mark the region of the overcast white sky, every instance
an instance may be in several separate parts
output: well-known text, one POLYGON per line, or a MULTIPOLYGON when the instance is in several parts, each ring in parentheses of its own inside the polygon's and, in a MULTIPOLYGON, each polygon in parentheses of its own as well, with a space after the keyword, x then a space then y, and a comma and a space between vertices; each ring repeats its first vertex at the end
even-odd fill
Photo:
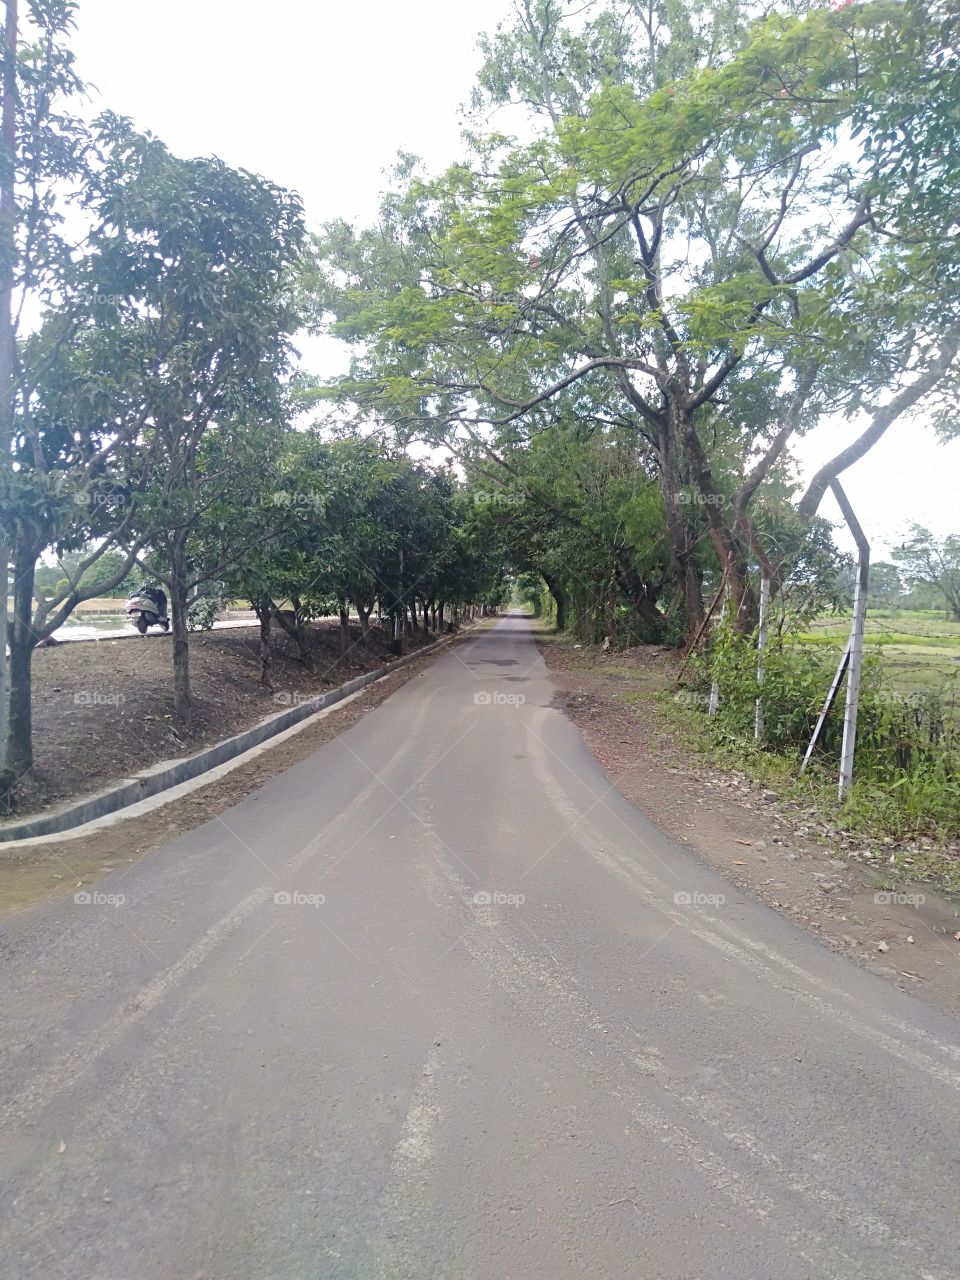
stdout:
MULTIPOLYGON (((510 0, 226 0, 81 0, 76 48, 81 76, 98 91, 98 101, 160 136, 177 154, 217 154, 233 165, 256 171, 301 193, 312 225, 336 216, 367 221, 374 215, 383 174, 400 148, 421 156, 434 169, 457 157, 459 149, 458 107, 468 96, 478 61, 475 38, 510 12, 510 0)), ((912 519, 941 533, 960 532, 960 442, 942 448, 919 426, 901 424, 842 479, 878 558, 912 519)), ((827 423, 802 445, 802 461, 809 470, 844 444, 854 433, 827 423)), ((839 514, 828 498, 822 514, 839 520, 839 514)))

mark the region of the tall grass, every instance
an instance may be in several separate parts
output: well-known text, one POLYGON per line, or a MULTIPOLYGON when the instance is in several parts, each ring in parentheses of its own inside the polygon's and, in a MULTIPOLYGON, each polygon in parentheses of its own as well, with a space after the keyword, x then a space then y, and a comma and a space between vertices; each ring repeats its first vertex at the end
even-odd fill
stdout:
MULTIPOLYGON (((960 836, 960 736, 958 706, 958 677, 944 680, 939 689, 906 695, 891 688, 877 654, 864 661, 859 711, 854 785, 840 816, 852 828, 897 835, 929 835, 946 839, 960 836)), ((798 771, 842 652, 840 644, 796 643, 796 637, 786 637, 767 651, 763 684, 758 684, 756 647, 752 638, 738 636, 725 625, 716 629, 710 651, 700 660, 695 681, 703 694, 715 678, 721 698, 716 716, 705 720, 704 728, 715 744, 753 753, 754 707, 759 696, 763 712, 762 751, 779 757, 798 771)), ((814 778, 835 787, 842 737, 843 691, 824 725, 813 759, 814 778)))

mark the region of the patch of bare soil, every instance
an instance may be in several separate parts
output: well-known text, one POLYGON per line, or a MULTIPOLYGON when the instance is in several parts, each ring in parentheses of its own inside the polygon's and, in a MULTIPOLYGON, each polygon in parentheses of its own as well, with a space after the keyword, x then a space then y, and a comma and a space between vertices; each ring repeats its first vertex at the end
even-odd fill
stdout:
POLYGON ((816 934, 825 944, 955 1016, 960 1015, 960 908, 928 885, 890 884, 886 874, 887 849, 863 847, 852 854, 840 841, 820 838, 772 791, 758 788, 742 773, 723 771, 692 755, 664 716, 656 695, 672 685, 677 653, 650 646, 606 655, 596 649, 576 648, 554 636, 541 636, 539 645, 557 688, 556 703, 576 722, 591 750, 622 794, 662 829, 755 896, 816 934))
MULTIPOLYGON (((15 848, 0 846, 0 918, 55 896, 67 894, 115 869, 135 863, 161 845, 217 816, 265 783, 271 777, 295 765, 347 729, 410 680, 420 676, 437 653, 446 651, 447 646, 425 649, 421 657, 365 689, 345 706, 338 706, 297 733, 220 778, 152 811, 148 823, 139 818, 121 819, 86 836, 15 848)), ((454 645, 471 634, 469 630, 447 642, 454 645)))
MULTIPOLYGON (((190 672, 195 705, 189 728, 175 727, 173 716, 171 639, 166 635, 63 644, 34 653, 33 706, 35 765, 32 775, 19 784, 17 813, 27 815, 76 796, 90 793, 160 762, 186 755, 244 730, 270 714, 383 665, 391 659, 387 634, 377 626, 371 628, 369 649, 361 645, 359 625, 352 629, 350 649, 341 657, 338 621, 314 624, 308 632, 310 667, 301 662, 294 642, 283 633, 273 635, 272 692, 259 684, 259 636, 257 627, 194 633, 190 642, 190 672)), ((412 648, 428 642, 421 630, 410 643, 412 648)))

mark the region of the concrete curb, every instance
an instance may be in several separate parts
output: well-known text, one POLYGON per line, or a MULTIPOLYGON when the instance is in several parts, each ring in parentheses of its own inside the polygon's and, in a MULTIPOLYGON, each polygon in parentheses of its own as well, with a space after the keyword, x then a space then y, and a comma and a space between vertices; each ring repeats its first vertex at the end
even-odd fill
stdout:
POLYGON ((462 635, 462 631, 455 636, 435 640, 412 653, 286 710, 265 718, 249 729, 189 756, 144 770, 109 788, 33 818, 0 824, 0 844, 64 832, 138 803, 214 769, 393 673, 426 654, 430 654, 462 635))
MULTIPOLYGON (((155 632, 142 637, 137 631, 129 632, 109 631, 95 636, 78 636, 59 634, 53 635, 57 646, 65 644, 94 644, 109 643, 121 641, 144 640, 152 641, 172 638, 172 632, 155 632)), ((235 620, 229 620, 216 624, 207 632, 199 632, 195 634, 221 633, 228 630, 248 629, 260 626, 257 621, 235 620)))

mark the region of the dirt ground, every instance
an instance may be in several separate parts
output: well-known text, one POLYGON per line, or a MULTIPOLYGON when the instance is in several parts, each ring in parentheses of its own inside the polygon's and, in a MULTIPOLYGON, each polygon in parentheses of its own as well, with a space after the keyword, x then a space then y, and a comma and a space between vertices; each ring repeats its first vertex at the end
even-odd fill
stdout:
MULTIPOLYGON (((377 627, 371 628, 370 649, 362 647, 358 624, 351 629, 351 649, 341 658, 338 621, 330 620, 310 627, 312 671, 300 662, 293 640, 273 629, 272 692, 259 685, 259 636, 258 627, 195 633, 190 640, 190 669, 195 708, 189 729, 175 729, 173 722, 171 637, 154 633, 143 637, 64 644, 37 650, 34 655, 33 701, 35 769, 18 790, 18 815, 28 815, 78 795, 90 793, 159 762, 186 755, 242 731, 268 715, 382 665, 390 659, 387 635, 377 627)), ((408 644, 411 648, 426 642, 422 631, 408 644)))
POLYGON ((553 636, 541 636, 539 645, 558 688, 558 702, 580 728, 591 750, 623 795, 666 831, 749 892, 818 935, 829 946, 953 1015, 960 1015, 960 906, 926 885, 890 882, 889 849, 862 840, 857 847, 819 835, 773 791, 756 787, 744 774, 713 769, 701 756, 692 756, 665 717, 656 695, 672 684, 676 653, 646 646, 621 653, 575 648, 553 636))
POLYGON ((222 777, 152 811, 147 822, 137 818, 119 820, 88 835, 13 848, 0 844, 0 919, 50 898, 71 893, 116 868, 133 864, 157 847, 217 816, 265 783, 272 776, 295 765, 348 728, 410 680, 420 675, 438 653, 468 637, 476 628, 469 628, 437 648, 425 649, 421 657, 360 692, 350 703, 335 707, 322 718, 222 777))

